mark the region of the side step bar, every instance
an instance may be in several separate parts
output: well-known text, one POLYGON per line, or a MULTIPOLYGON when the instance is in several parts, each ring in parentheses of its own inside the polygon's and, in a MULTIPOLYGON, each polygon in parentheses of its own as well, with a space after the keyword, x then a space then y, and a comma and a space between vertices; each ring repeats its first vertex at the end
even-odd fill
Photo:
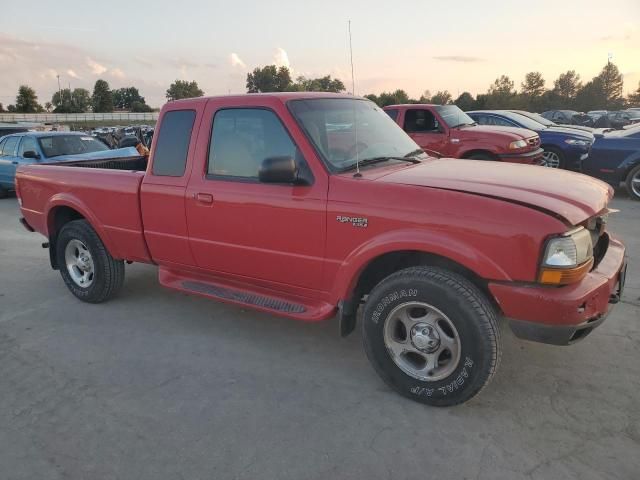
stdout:
POLYGON ((160 285, 187 293, 196 294, 227 303, 235 304, 278 315, 305 321, 320 321, 334 316, 336 312, 336 306, 319 300, 296 296, 287 296, 283 293, 255 286, 251 286, 222 278, 205 276, 201 274, 160 266, 159 271, 159 277, 160 285))

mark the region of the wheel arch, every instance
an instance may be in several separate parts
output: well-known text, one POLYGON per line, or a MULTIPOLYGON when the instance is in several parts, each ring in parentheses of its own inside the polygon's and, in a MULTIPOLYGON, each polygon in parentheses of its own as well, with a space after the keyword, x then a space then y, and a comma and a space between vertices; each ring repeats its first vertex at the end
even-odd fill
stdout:
POLYGON ((488 279, 509 280, 509 276, 500 267, 480 253, 474 250, 466 249, 461 250, 456 254, 453 250, 459 245, 453 240, 448 243, 444 241, 438 246, 432 244, 430 249, 427 245, 419 247, 408 247, 404 248, 388 246, 359 259, 357 266, 345 267, 350 273, 343 273, 343 278, 335 283, 342 289, 338 294, 339 304, 340 330, 343 337, 355 329, 356 314, 362 299, 367 294, 383 279, 400 270, 414 266, 434 266, 452 271, 464 277, 473 283, 479 290, 483 292, 499 312, 499 307, 496 302, 488 287, 488 279), (443 246, 447 244, 449 248, 443 246))
POLYGON ((494 160, 498 160, 498 156, 493 152, 489 150, 480 148, 476 148, 476 149, 469 150, 462 153, 460 158, 468 159, 472 156, 477 154, 486 155, 490 157, 494 160))
POLYGON ((50 201, 45 215, 47 230, 47 235, 49 239, 49 253, 51 265, 54 270, 59 268, 56 251, 57 236, 66 223, 76 220, 86 220, 100 238, 111 255, 117 258, 112 247, 112 243, 100 223, 90 211, 79 201, 73 197, 62 195, 52 197, 50 201))

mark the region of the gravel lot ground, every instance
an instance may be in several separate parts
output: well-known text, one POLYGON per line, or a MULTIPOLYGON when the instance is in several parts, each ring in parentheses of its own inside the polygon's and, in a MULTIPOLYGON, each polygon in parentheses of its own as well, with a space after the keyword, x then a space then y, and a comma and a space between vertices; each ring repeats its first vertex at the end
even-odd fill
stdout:
POLYGON ((154 266, 128 265, 124 292, 111 302, 90 306, 74 299, 48 263, 47 251, 39 247, 44 238, 26 232, 19 224, 16 198, 0 201, 0 479, 313 479, 439 478, 456 479, 637 479, 640 471, 640 202, 633 202, 621 191, 612 206, 622 210, 610 220, 610 229, 626 242, 630 260, 626 294, 609 319, 585 341, 570 347, 554 347, 519 341, 505 330, 503 361, 494 382, 469 404, 447 409, 430 408, 404 399, 387 388, 370 367, 362 349, 360 331, 344 340, 338 336, 336 319, 318 324, 306 324, 265 315, 160 288, 154 266))

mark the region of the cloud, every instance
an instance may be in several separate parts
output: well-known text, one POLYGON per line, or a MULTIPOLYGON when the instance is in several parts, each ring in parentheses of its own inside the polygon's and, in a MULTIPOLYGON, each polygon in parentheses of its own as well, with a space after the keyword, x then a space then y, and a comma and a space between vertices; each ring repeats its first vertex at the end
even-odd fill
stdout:
POLYGON ((288 56, 287 52, 282 48, 278 47, 275 53, 273 58, 274 64, 278 67, 284 67, 288 68, 292 70, 288 56))
POLYGON ((104 66, 99 63, 88 57, 87 56, 86 62, 90 69, 91 69, 91 73, 95 75, 100 75, 107 71, 107 67, 104 66))
POLYGON ((247 69, 245 62, 241 59, 237 53, 231 53, 229 57, 230 61, 232 67, 238 67, 243 69, 247 69))
POLYGON ((66 72, 69 77, 76 79, 80 79, 81 77, 72 69, 68 69, 66 72))
POLYGON ((441 61, 445 61, 465 63, 481 62, 486 60, 483 58, 470 56, 454 55, 447 56, 435 56, 431 58, 441 61))
POLYGON ((119 79, 124 79, 126 75, 125 74, 120 68, 114 68, 109 71, 109 75, 112 77, 119 79))

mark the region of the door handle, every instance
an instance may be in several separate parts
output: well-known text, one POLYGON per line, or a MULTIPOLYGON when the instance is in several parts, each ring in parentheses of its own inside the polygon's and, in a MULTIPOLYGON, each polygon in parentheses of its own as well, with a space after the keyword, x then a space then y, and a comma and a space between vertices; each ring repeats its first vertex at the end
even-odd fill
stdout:
POLYGON ((213 203, 213 197, 211 194, 203 193, 195 193, 194 196, 195 200, 200 203, 209 205, 213 203))

